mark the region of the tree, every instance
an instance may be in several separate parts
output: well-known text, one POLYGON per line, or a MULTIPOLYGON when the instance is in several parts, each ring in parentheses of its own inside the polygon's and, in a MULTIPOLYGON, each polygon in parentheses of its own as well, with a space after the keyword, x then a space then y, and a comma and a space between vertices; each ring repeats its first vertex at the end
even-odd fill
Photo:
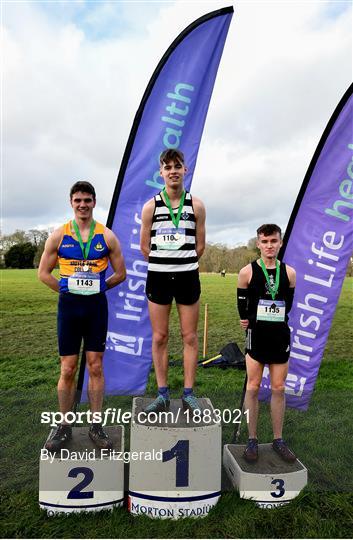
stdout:
POLYGON ((27 268, 33 268, 33 264, 34 258, 37 248, 29 242, 23 242, 25 243, 14 244, 5 254, 5 266, 8 268, 18 268, 22 269, 27 268))
POLYGON ((46 230, 30 229, 26 234, 27 238, 31 243, 37 247, 38 247, 42 244, 44 244, 47 239, 49 235, 48 231, 46 230))

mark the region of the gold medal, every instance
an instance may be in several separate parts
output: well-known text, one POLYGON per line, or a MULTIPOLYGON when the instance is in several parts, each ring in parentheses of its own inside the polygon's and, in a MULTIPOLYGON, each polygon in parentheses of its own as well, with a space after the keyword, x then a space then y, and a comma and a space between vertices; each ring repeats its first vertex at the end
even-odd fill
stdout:
POLYGON ((174 233, 174 237, 176 241, 179 240, 180 237, 179 233, 174 233))

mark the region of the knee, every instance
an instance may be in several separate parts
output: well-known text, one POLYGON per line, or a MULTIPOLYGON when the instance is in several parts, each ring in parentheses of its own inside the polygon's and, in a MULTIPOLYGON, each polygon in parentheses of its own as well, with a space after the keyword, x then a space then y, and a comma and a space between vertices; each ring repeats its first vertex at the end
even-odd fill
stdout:
POLYGON ((192 331, 188 332, 182 332, 182 337, 184 345, 187 345, 191 347, 197 347, 198 343, 198 340, 196 332, 192 331))
POLYGON ((168 332, 163 332, 159 331, 153 333, 153 342, 156 346, 161 347, 166 346, 168 342, 168 332))
POLYGON ((271 388, 272 394, 276 395, 277 396, 284 395, 285 390, 285 386, 283 382, 279 382, 281 383, 276 383, 272 384, 271 382, 271 388))
POLYGON ((258 395, 260 387, 261 382, 249 380, 247 384, 246 390, 248 394, 249 395, 255 397, 258 395))
POLYGON ((68 364, 62 363, 61 368, 61 377, 67 382, 69 382, 73 380, 75 376, 77 370, 77 366, 75 365, 68 364))
POLYGON ((87 365, 90 378, 91 377, 98 378, 102 377, 103 373, 102 363, 100 359, 99 359, 92 361, 87 365))

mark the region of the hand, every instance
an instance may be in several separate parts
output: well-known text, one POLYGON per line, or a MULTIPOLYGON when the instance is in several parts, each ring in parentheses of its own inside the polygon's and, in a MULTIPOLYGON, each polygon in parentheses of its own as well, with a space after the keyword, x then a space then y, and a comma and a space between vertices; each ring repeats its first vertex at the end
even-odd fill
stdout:
POLYGON ((240 324, 241 328, 245 330, 247 329, 249 324, 249 320, 247 319, 245 320, 240 320, 240 324))

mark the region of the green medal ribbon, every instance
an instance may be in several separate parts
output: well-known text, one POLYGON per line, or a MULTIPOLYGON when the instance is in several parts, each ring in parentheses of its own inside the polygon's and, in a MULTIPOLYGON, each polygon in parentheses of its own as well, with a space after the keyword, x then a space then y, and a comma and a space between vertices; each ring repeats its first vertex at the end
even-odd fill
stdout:
POLYGON ((165 199, 172 221, 177 229, 180 221, 181 214, 183 207, 186 193, 184 189, 180 201, 177 216, 175 216, 173 211, 169 197, 165 188, 164 187, 163 192, 165 199))
POLYGON ((266 279, 267 284, 273 301, 274 300, 278 291, 279 286, 280 270, 280 265, 277 259, 276 260, 276 269, 275 282, 274 287, 271 285, 268 272, 267 271, 266 267, 263 260, 261 258, 260 260, 260 264, 266 279))
POLYGON ((84 260, 87 260, 92 240, 95 227, 96 223, 94 220, 91 223, 88 240, 87 241, 86 246, 84 246, 80 232, 77 224, 75 220, 73 220, 72 223, 81 248, 84 260))

